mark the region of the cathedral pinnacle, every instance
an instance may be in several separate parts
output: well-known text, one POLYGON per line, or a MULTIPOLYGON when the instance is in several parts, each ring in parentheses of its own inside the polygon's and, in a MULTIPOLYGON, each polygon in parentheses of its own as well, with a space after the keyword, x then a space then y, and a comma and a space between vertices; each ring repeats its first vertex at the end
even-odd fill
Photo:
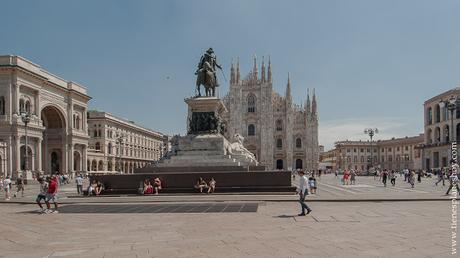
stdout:
POLYGON ((236 77, 236 83, 237 85, 240 81, 240 76, 239 61, 239 56, 237 59, 236 77))
POLYGON ((269 55, 268 66, 268 76, 267 81, 270 82, 272 81, 272 77, 271 62, 270 57, 269 55))
POLYGON ((310 93, 308 88, 307 91, 307 98, 305 106, 305 108, 307 116, 311 115, 310 114, 310 93))
POLYGON ((255 53, 253 58, 254 60, 253 68, 253 72, 254 80, 257 80, 258 79, 258 75, 257 60, 255 53))
POLYGON ((289 73, 288 72, 288 77, 286 89, 286 100, 289 104, 289 106, 292 102, 291 88, 290 77, 289 73))
POLYGON ((264 59, 264 55, 262 58, 261 76, 261 81, 264 82, 265 82, 265 68, 264 59))
POLYGON ((317 114, 317 105, 315 92, 315 88, 313 88, 313 92, 312 105, 312 114, 315 115, 317 114))
POLYGON ((230 80, 230 84, 234 84, 235 82, 235 71, 233 63, 233 59, 231 63, 230 80))

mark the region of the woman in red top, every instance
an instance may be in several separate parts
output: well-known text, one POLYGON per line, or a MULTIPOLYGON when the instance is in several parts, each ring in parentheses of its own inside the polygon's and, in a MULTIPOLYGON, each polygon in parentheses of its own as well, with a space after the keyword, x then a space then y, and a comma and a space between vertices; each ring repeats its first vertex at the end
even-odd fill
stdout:
POLYGON ((347 170, 345 170, 343 176, 343 182, 344 180, 343 184, 346 185, 344 184, 348 185, 349 173, 349 171, 347 170))
POLYGON ((56 175, 53 175, 49 183, 48 190, 46 195, 45 202, 47 207, 47 211, 44 212, 46 213, 51 213, 49 212, 58 213, 57 190, 58 192, 58 180, 56 175), (55 208, 54 211, 50 211, 50 201, 52 201, 54 205, 55 208))

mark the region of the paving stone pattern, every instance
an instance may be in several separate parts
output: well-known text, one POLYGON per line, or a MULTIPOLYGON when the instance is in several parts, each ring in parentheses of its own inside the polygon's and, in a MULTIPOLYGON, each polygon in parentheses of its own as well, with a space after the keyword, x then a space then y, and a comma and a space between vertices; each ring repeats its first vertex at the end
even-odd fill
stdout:
POLYGON ((185 204, 180 204, 109 204, 105 205, 101 204, 86 204, 65 205, 59 209, 59 213, 217 213, 240 212, 257 212, 258 203, 199 203, 185 204))

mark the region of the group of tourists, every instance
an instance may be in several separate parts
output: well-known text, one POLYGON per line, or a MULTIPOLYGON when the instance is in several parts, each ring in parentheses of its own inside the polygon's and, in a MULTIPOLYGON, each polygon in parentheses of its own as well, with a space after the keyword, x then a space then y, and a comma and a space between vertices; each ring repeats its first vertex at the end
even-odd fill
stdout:
POLYGON ((216 186, 216 182, 213 177, 212 179, 207 182, 201 177, 200 177, 194 187, 196 189, 201 193, 206 193, 211 194, 209 193, 214 193, 216 186))
POLYGON ((40 187, 40 191, 36 198, 36 202, 40 208, 40 213, 45 214, 54 213, 58 213, 58 201, 57 197, 58 189, 58 175, 53 175, 50 177, 39 177, 38 180, 40 187), (43 207, 42 202, 43 200, 46 205, 46 208, 43 207), (54 206, 54 210, 51 209, 51 201, 54 206))
MULTIPOLYGON (((341 180, 343 185, 355 185, 356 183, 356 178, 357 174, 356 170, 350 169, 352 170, 345 170, 344 172, 341 180)), ((336 171, 336 178, 338 173, 336 171)))
MULTIPOLYGON (((11 201, 11 192, 13 191, 12 182, 13 182, 10 177, 11 176, 6 176, 6 178, 0 177, 0 191, 4 191, 5 193, 5 200, 9 201, 10 199, 11 201)), ((13 197, 17 197, 21 192, 21 197, 24 197, 25 183, 23 178, 21 174, 16 180, 16 192, 14 192, 13 197)))
POLYGON ((158 195, 160 190, 162 189, 162 184, 161 180, 157 177, 153 179, 153 185, 152 183, 149 179, 145 179, 143 183, 143 194, 153 194, 158 195))

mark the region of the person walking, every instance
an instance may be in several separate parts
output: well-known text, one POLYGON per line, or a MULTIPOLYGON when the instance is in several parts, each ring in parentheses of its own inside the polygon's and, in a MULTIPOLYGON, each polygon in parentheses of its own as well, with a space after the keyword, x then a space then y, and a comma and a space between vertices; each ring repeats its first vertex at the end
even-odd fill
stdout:
POLYGON ((382 182, 384 185, 385 188, 387 185, 387 181, 388 173, 386 169, 382 172, 382 182))
POLYGON ((351 185, 355 185, 356 181, 356 175, 357 175, 355 170, 352 170, 350 174, 350 183, 351 185))
POLYGON ((77 191, 78 195, 82 195, 83 193, 82 188, 83 190, 83 181, 84 181, 81 174, 79 174, 75 180, 76 182, 77 187, 77 191))
POLYGON ((17 193, 21 192, 21 196, 24 197, 24 181, 22 175, 19 177, 18 177, 16 181, 17 189, 16 193, 14 193, 14 197, 17 197, 17 193))
POLYGON ((408 181, 411 185, 411 188, 414 188, 415 182, 415 172, 416 171, 412 170, 409 172, 408 181))
POLYGON ((390 181, 393 187, 394 185, 395 187, 396 176, 397 178, 396 173, 393 169, 390 174, 390 181))
POLYGON ((299 216, 304 216, 312 211, 307 205, 305 202, 305 198, 307 194, 308 196, 308 180, 303 171, 299 171, 299 178, 300 176, 299 182, 299 186, 297 191, 299 195, 299 202, 301 206, 301 213, 297 215, 299 216), (307 210, 307 213, 305 213, 305 210, 307 210))
POLYGON ((438 183, 442 181, 442 185, 445 186, 445 170, 443 169, 437 173, 438 179, 438 180, 435 184, 437 187, 438 183))
POLYGON ((445 195, 449 195, 450 190, 452 189, 455 184, 457 191, 457 195, 458 193, 459 195, 460 191, 458 184, 458 175, 454 175, 454 174, 452 171, 449 176, 449 181, 450 185, 445 195))
POLYGON ((420 170, 418 170, 417 175, 417 179, 418 183, 421 183, 422 171, 420 170))
POLYGON ((58 176, 60 175, 53 175, 49 183, 48 190, 46 196, 45 202, 47 207, 47 209, 46 213, 58 213, 58 204, 57 200, 58 184, 58 176), (51 200, 53 203, 55 208, 54 211, 51 211, 50 204, 51 200))
POLYGON ((48 182, 43 177, 37 178, 40 185, 40 191, 38 195, 37 194, 36 202, 40 208, 40 211, 38 212, 45 213, 46 210, 41 203, 42 199, 44 201, 46 201, 46 195, 48 188, 48 182))
POLYGON ((3 188, 5 192, 5 200, 9 201, 11 198, 10 194, 11 188, 11 181, 10 176, 7 176, 6 179, 3 180, 3 188))

